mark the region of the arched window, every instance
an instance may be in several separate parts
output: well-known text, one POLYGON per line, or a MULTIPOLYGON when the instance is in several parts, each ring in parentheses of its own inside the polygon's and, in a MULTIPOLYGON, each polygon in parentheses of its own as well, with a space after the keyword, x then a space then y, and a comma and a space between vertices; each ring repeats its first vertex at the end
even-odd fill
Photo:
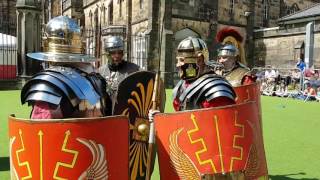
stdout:
POLYGON ((143 6, 143 4, 144 1, 143 0, 139 0, 139 6, 141 10, 143 6))
POLYGON ((90 9, 89 16, 89 21, 92 28, 93 26, 93 15, 90 9))
POLYGON ((146 69, 147 67, 147 62, 148 56, 147 52, 148 48, 148 40, 149 36, 145 35, 145 33, 143 32, 139 32, 139 33, 133 36, 132 37, 132 58, 133 62, 140 66, 142 69, 146 69))
POLYGON ((119 0, 119 17, 123 16, 122 15, 122 6, 123 2, 122 4, 123 0, 119 0))
POLYGON ((102 4, 101 11, 102 18, 102 22, 99 23, 102 25, 106 25, 106 9, 104 5, 105 4, 102 4))
POLYGON ((113 2, 112 0, 108 6, 109 11, 108 18, 108 24, 111 25, 113 24, 113 2))
POLYGON ((262 11, 263 19, 262 17, 263 21, 263 26, 267 26, 269 17, 269 4, 268 0, 263 0, 262 3, 263 4, 262 11))
POLYGON ((233 0, 229 0, 229 14, 232 15, 234 14, 234 9, 235 1, 233 0))
POLYGON ((98 12, 99 14, 98 8, 96 8, 94 14, 94 24, 95 28, 97 28, 99 24, 99 16, 98 12))

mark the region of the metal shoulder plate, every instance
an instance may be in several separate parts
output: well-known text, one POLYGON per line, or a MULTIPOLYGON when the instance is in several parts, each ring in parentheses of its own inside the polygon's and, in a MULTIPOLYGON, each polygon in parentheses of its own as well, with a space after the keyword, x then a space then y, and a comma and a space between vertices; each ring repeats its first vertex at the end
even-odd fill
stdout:
POLYGON ((67 97, 73 106, 76 106, 82 100, 87 100, 91 105, 95 105, 100 99, 100 95, 96 91, 89 80, 84 76, 74 69, 66 67, 61 67, 57 66, 46 70, 37 74, 29 81, 25 85, 22 89, 21 96, 21 101, 23 105, 25 102, 36 101, 43 101, 55 104, 59 104, 61 99, 63 96, 67 97))
POLYGON ((205 100, 210 101, 216 98, 221 97, 225 97, 230 99, 235 100, 236 95, 232 87, 226 80, 219 76, 212 74, 207 74, 202 76, 194 82, 187 88, 185 90, 181 95, 179 98, 180 102, 185 105, 187 109, 198 108, 200 107, 200 103, 205 100))
POLYGON ((251 73, 250 69, 244 67, 240 65, 240 66, 236 68, 228 74, 227 73, 226 78, 231 85, 235 87, 236 86, 241 86, 241 85, 243 79, 246 75, 250 75, 251 73))
POLYGON ((172 92, 172 95, 173 99, 176 99, 179 94, 180 91, 183 83, 185 81, 181 80, 180 80, 174 88, 172 92))

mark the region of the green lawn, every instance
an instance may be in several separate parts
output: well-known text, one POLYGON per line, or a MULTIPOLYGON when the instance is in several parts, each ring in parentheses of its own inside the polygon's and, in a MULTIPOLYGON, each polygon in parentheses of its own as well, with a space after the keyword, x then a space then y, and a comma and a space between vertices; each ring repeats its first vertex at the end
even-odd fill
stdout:
MULTIPOLYGON (((263 124, 265 144, 267 158, 270 178, 277 180, 293 180, 297 179, 310 180, 320 179, 320 144, 319 140, 320 134, 320 103, 314 102, 309 102, 305 103, 297 100, 285 99, 270 97, 262 97, 263 124)), ((7 116, 10 114, 15 114, 19 117, 28 117, 30 109, 25 106, 20 106, 19 91, 0 91, 0 139, 0 179, 5 180, 9 179, 9 168, 7 126, 7 116)), ((166 112, 172 112, 171 100, 171 91, 168 91, 167 98, 166 112)), ((156 165, 152 179, 159 179, 159 172, 156 165)))

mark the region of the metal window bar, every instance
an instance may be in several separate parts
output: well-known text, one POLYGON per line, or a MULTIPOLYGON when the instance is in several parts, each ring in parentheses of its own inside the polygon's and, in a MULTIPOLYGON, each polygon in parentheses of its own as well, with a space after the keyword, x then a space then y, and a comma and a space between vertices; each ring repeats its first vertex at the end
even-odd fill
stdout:
POLYGON ((146 69, 147 67, 148 51, 149 43, 148 45, 149 40, 149 36, 143 35, 134 35, 136 36, 132 36, 132 57, 131 62, 133 62, 140 66, 142 69, 146 69))

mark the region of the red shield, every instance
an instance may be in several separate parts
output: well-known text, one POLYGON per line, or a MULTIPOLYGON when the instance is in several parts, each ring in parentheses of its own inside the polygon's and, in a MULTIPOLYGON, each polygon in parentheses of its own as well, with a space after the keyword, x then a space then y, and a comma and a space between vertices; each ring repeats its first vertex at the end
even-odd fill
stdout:
POLYGON ((11 169, 11 177, 14 179, 90 179, 129 179, 129 171, 128 166, 129 162, 128 154, 129 144, 128 135, 129 131, 128 118, 120 116, 90 119, 89 118, 77 119, 34 120, 24 119, 17 119, 9 116, 10 157, 11 169))
POLYGON ((234 88, 235 91, 237 96, 236 100, 237 104, 250 101, 258 101, 256 102, 260 104, 260 84, 258 83, 254 83, 252 84, 235 87, 234 88))
MULTIPOLYGON (((254 101, 256 104, 258 108, 258 112, 260 121, 262 120, 262 116, 261 112, 262 112, 261 108, 260 91, 260 83, 254 83, 252 84, 235 87, 234 86, 234 90, 237 96, 236 101, 237 105, 238 104, 250 101, 254 101)), ((262 122, 260 122, 261 128, 262 130, 262 122)))
POLYGON ((155 116, 155 123, 159 158, 159 162, 161 179, 183 179, 187 176, 187 179, 201 179, 201 175, 233 172, 238 171, 245 171, 246 179, 255 179, 267 175, 267 169, 259 118, 257 111, 257 107, 253 101, 252 102, 219 108, 214 108, 191 111, 180 112, 172 114, 160 114, 155 116))

